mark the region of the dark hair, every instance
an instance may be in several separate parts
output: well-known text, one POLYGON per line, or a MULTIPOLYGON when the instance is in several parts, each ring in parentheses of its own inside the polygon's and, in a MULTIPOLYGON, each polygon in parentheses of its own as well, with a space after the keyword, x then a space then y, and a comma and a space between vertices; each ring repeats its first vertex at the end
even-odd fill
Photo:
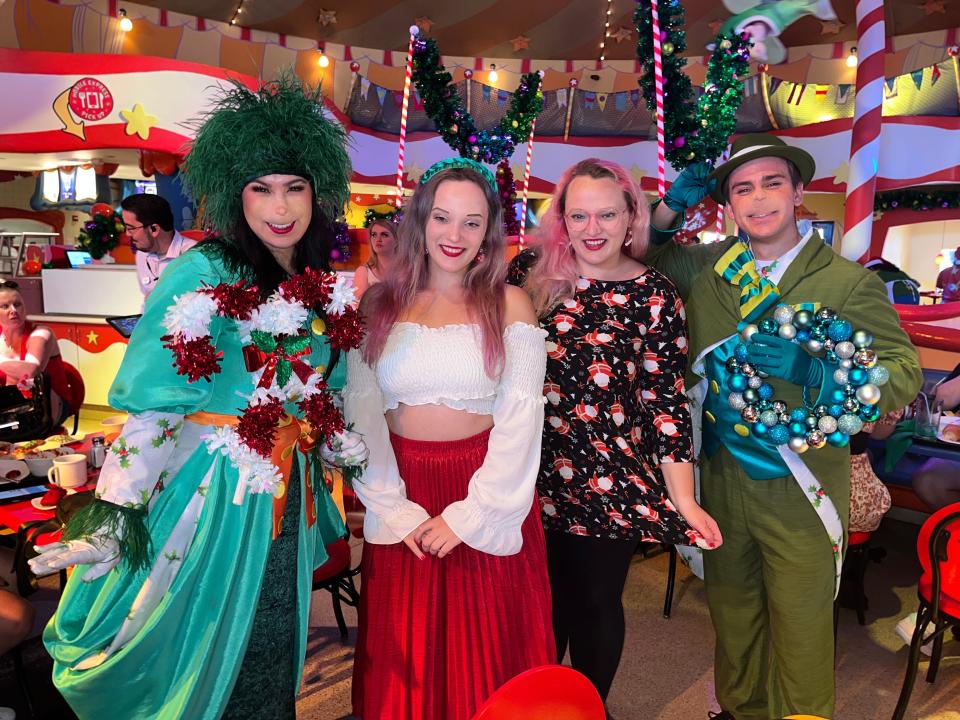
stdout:
MULTIPOLYGON (((794 162, 785 158, 779 158, 786 163, 792 187, 795 188, 802 183, 802 177, 799 169, 794 162)), ((733 172, 729 172, 724 179, 722 190, 723 196, 729 200, 729 183, 733 172)))
POLYGON ((121 200, 121 209, 133 213, 136 217, 137 221, 146 226, 155 225, 168 232, 173 231, 174 227, 174 220, 172 210, 167 200, 158 195, 144 193, 131 195, 121 200))

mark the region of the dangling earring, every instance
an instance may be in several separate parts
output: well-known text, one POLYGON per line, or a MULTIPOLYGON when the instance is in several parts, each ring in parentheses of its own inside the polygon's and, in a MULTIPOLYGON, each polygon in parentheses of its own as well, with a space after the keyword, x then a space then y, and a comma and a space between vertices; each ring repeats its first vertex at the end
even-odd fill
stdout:
POLYGON ((627 230, 626 240, 623 244, 624 247, 629 247, 633 240, 632 228, 627 230))
POLYGON ((474 263, 479 264, 485 260, 485 254, 484 247, 482 244, 479 250, 473 261, 474 263))

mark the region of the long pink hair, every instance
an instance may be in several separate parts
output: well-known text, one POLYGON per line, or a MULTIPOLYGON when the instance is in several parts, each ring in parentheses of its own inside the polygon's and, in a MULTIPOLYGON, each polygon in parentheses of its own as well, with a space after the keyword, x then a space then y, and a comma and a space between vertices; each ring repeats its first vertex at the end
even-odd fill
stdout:
POLYGON ((612 179, 620 186, 630 215, 627 240, 631 240, 630 245, 623 248, 623 252, 636 259, 642 258, 647 250, 650 218, 649 203, 637 184, 626 170, 619 164, 595 158, 590 158, 581 161, 566 170, 555 188, 551 204, 533 241, 538 257, 526 280, 525 287, 531 296, 538 316, 542 316, 562 300, 575 294, 579 273, 574 250, 565 226, 566 194, 572 179, 583 176, 599 179, 612 179))
POLYGON ((470 181, 482 189, 488 206, 487 227, 478 257, 471 265, 463 279, 463 286, 471 319, 480 326, 485 371, 492 379, 499 375, 504 359, 503 332, 506 276, 505 243, 502 227, 502 209, 497 194, 481 175, 468 168, 449 168, 438 173, 414 192, 397 231, 393 266, 388 277, 368 289, 363 295, 361 309, 368 330, 363 351, 364 360, 372 366, 380 357, 392 328, 403 312, 413 304, 418 293, 426 288, 429 280, 429 267, 427 262, 425 228, 430 217, 437 188, 444 181, 470 181))

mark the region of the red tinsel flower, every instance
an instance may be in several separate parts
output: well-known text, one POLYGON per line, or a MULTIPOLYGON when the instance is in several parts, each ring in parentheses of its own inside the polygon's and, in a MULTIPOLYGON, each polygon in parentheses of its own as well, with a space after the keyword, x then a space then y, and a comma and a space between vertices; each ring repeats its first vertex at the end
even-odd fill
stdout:
POLYGON ((222 352, 216 350, 211 343, 211 336, 205 336, 186 342, 170 335, 166 335, 160 338, 165 342, 163 347, 170 349, 174 355, 174 365, 177 369, 177 374, 187 376, 189 382, 195 382, 201 378, 209 380, 211 375, 220 372, 220 360, 222 356, 222 352))
POLYGON ((279 291, 286 299, 298 301, 308 308, 313 307, 318 304, 325 306, 329 299, 329 295, 336 279, 334 274, 316 271, 308 267, 304 272, 289 279, 280 284, 279 291))
POLYGON ((275 399, 264 404, 250 405, 244 410, 237 427, 237 433, 243 443, 265 458, 271 457, 276 436, 278 423, 284 416, 285 412, 279 400, 275 399))
POLYGON ((359 347, 364 335, 364 327, 362 317, 356 309, 348 306, 341 315, 336 315, 328 318, 327 331, 328 342, 331 347, 343 350, 351 350, 359 347))
POLYGON ((343 417, 340 411, 333 403, 328 393, 322 392, 313 394, 299 402, 298 406, 303 412, 306 419, 312 427, 324 440, 339 432, 343 432, 345 425, 343 417))
POLYGON ((233 284, 222 283, 209 290, 204 290, 218 303, 218 315, 244 320, 249 319, 253 310, 260 304, 259 290, 256 285, 247 285, 246 280, 240 280, 233 284))

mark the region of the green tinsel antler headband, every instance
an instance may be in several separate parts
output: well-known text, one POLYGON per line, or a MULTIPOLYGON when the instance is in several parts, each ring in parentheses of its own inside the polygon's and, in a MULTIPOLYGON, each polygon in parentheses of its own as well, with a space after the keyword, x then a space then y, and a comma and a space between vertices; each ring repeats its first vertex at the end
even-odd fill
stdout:
POLYGON ((192 123, 197 132, 183 165, 185 186, 197 204, 203 202, 206 221, 227 238, 233 233, 242 214, 241 192, 246 184, 256 178, 271 174, 289 174, 303 177, 311 183, 321 211, 331 220, 340 215, 349 196, 350 163, 345 132, 340 124, 323 116, 320 89, 306 88, 292 72, 285 72, 275 81, 263 84, 258 91, 252 91, 236 81, 218 100, 214 109, 192 123))
POLYGON ((419 185, 424 185, 435 175, 444 170, 452 168, 464 168, 472 170, 481 175, 488 183, 492 188, 495 193, 499 194, 499 191, 496 180, 491 170, 481 163, 469 158, 459 157, 453 157, 437 162, 424 172, 420 178, 419 185))

